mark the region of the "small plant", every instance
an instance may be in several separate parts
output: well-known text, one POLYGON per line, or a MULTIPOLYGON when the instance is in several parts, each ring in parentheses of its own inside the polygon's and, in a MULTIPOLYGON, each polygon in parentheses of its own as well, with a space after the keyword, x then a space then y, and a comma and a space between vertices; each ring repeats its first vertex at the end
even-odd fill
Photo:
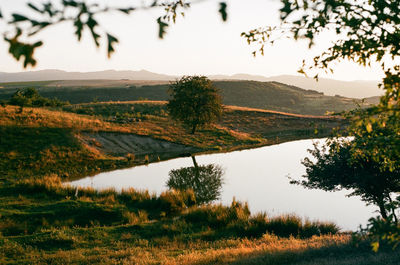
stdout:
POLYGON ((370 218, 366 228, 360 228, 360 231, 354 234, 355 237, 358 242, 364 238, 368 238, 371 243, 372 250, 376 252, 383 246, 389 246, 393 249, 398 248, 400 244, 400 225, 394 217, 393 215, 390 215, 388 219, 384 219, 380 217, 376 217, 370 218))
POLYGON ((129 162, 133 162, 135 158, 135 155, 132 153, 128 153, 126 156, 127 161, 129 162))
POLYGON ((127 219, 128 224, 133 225, 135 225, 148 221, 148 214, 146 211, 140 210, 136 213, 127 211, 124 214, 125 219, 127 219))

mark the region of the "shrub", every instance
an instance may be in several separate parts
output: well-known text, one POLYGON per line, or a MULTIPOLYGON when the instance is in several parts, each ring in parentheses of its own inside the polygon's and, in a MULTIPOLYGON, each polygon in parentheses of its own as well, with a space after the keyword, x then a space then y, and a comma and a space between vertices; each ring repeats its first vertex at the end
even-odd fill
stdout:
POLYGON ((282 215, 268 220, 267 225, 267 231, 281 237, 298 236, 302 228, 302 219, 294 215, 282 215))
POLYGON ((171 190, 170 191, 166 191, 161 194, 159 198, 160 205, 160 209, 166 213, 167 214, 176 214, 181 212, 185 209, 196 204, 195 196, 192 190, 183 191, 171 190))
POLYGON ((22 110, 23 107, 42 107, 46 106, 53 107, 59 107, 67 104, 67 102, 64 102, 57 99, 56 98, 52 99, 47 98, 40 96, 37 90, 33 88, 28 88, 24 89, 20 89, 16 91, 8 102, 11 106, 12 105, 20 106, 22 110))
POLYGON ((184 218, 187 222, 198 223, 209 226, 213 228, 222 228, 230 226, 234 226, 235 224, 247 222, 250 215, 247 203, 241 203, 233 200, 232 205, 228 207, 220 204, 197 207, 190 209, 189 212, 184 215, 184 218))

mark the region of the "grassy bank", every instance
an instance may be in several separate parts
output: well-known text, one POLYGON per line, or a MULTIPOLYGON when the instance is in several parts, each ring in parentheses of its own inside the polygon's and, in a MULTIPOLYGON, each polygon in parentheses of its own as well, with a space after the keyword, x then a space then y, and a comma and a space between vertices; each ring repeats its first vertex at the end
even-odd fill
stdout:
POLYGON ((246 204, 234 201, 228 206, 214 204, 198 206, 193 191, 167 191, 159 195, 131 189, 117 193, 113 190, 97 191, 89 188, 79 189, 61 185, 64 180, 90 175, 98 172, 145 163, 157 158, 112 152, 100 143, 98 135, 111 134, 116 137, 138 135, 164 144, 172 142, 174 146, 203 151, 224 151, 263 145, 285 140, 286 136, 302 138, 310 138, 318 130, 329 129, 340 122, 332 119, 228 108, 219 124, 201 129, 198 134, 192 135, 183 128, 168 119, 161 102, 130 102, 126 103, 98 103, 70 106, 63 109, 26 108, 20 113, 19 108, 10 106, 0 107, 0 264, 261 264, 395 264, 400 256, 398 252, 383 251, 378 254, 372 253, 367 242, 353 243, 350 234, 340 234, 336 224, 319 221, 308 221, 292 215, 272 217, 262 213, 251 214, 246 204))
POLYGON ((2 196, 0 203, 0 264, 87 264, 397 264, 400 253, 384 250, 378 254, 371 252, 368 242, 353 243, 350 235, 337 234, 338 228, 331 223, 305 221, 293 215, 273 217, 262 214, 251 215, 246 204, 233 201, 230 206, 214 205, 197 206, 192 192, 166 191, 159 196, 131 189, 116 193, 112 190, 98 191, 91 189, 78 189, 62 186, 60 177, 54 175, 38 179, 25 179, 11 183, 2 181, 0 192, 2 196))
POLYGON ((190 191, 186 192, 169 191, 158 196, 129 189, 116 194, 112 189, 100 192, 90 189, 78 189, 61 186, 60 177, 50 176, 39 180, 27 179, 12 183, 2 183, 0 193, 2 197, 0 203, 0 264, 209 264, 325 264, 329 265, 348 264, 397 264, 400 254, 384 248, 378 253, 372 253, 368 242, 353 242, 349 234, 337 234, 337 227, 331 223, 303 221, 295 216, 270 217, 263 214, 251 215, 245 204, 234 202, 229 206, 214 205, 196 206, 195 199, 190 191))

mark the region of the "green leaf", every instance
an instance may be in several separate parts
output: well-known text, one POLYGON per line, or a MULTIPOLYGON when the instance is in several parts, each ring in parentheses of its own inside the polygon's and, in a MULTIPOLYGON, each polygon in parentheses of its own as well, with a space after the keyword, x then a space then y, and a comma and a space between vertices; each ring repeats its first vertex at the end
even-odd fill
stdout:
POLYGON ((134 8, 121 8, 117 10, 121 12, 123 13, 128 14, 129 14, 136 9, 134 8))
POLYGON ((30 20, 26 17, 22 15, 18 14, 12 14, 13 20, 11 23, 13 23, 25 21, 29 21, 30 20))
POLYGON ((375 253, 376 252, 379 250, 379 242, 373 242, 371 243, 372 249, 375 253))
POLYGON ((90 15, 86 24, 88 27, 92 35, 94 41, 97 47, 100 45, 99 40, 100 36, 95 30, 95 28, 98 24, 96 20, 90 15))
POLYGON ((45 13, 37 7, 31 3, 28 3, 28 7, 29 7, 37 12, 41 13, 41 14, 45 13))
POLYGON ((159 26, 159 38, 161 39, 163 38, 165 33, 166 33, 166 29, 169 25, 169 24, 164 22, 161 18, 160 16, 157 20, 157 22, 159 26))
POLYGON ((64 6, 68 6, 77 7, 78 5, 78 3, 76 1, 72 0, 63 0, 63 4, 64 6))
POLYGON ((32 44, 21 42, 17 39, 21 36, 21 31, 19 28, 16 34, 13 38, 9 39, 8 38, 4 38, 5 41, 9 43, 10 47, 9 48, 9 53, 18 61, 23 57, 24 57, 24 61, 23 63, 25 69, 28 65, 34 66, 36 65, 36 61, 33 56, 36 48, 37 48, 43 45, 44 44, 40 41, 36 42, 32 44))
POLYGON ((226 13, 227 6, 226 2, 221 2, 219 3, 220 7, 219 10, 218 10, 221 15, 221 17, 223 21, 227 21, 227 11, 226 13))
POLYGON ((114 45, 114 44, 118 43, 118 39, 112 35, 108 33, 107 34, 107 40, 108 46, 107 50, 108 54, 108 58, 110 58, 111 54, 115 52, 114 45))
POLYGON ((83 25, 82 21, 81 21, 80 17, 77 17, 74 23, 75 29, 76 27, 75 32, 76 37, 77 35, 78 41, 80 41, 82 37, 83 25))

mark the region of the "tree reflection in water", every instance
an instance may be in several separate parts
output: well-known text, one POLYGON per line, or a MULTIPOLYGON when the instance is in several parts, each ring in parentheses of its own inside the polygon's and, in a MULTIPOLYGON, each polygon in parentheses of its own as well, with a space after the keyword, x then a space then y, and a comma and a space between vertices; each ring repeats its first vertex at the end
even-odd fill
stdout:
POLYGON ((169 189, 181 190, 185 190, 192 189, 196 197, 197 204, 206 204, 216 200, 220 197, 223 180, 224 170, 218 165, 214 164, 202 165, 198 165, 194 156, 192 156, 194 167, 183 167, 179 169, 171 170, 169 173, 169 178, 166 184, 169 189))

